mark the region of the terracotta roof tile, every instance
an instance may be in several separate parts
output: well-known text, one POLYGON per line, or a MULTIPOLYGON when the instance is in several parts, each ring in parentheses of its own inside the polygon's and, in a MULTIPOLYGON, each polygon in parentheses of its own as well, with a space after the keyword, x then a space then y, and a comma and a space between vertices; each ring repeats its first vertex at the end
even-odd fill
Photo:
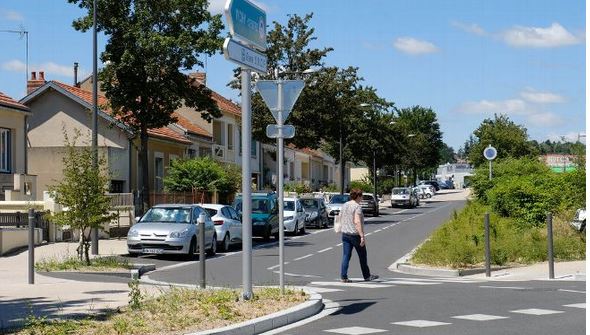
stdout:
POLYGON ((237 116, 241 116, 241 108, 236 104, 217 93, 213 91, 212 90, 211 98, 216 102, 219 109, 223 111, 237 116))
POLYGON ((178 121, 177 124, 191 132, 195 133, 195 134, 212 138, 212 134, 209 133, 209 132, 202 128, 194 124, 188 119, 184 117, 177 113, 174 113, 173 116, 177 118, 178 121))
POLYGON ((29 112, 31 110, 26 106, 22 104, 21 104, 10 97, 1 92, 0 93, 0 106, 16 109, 29 112))
POLYGON ((161 127, 163 128, 154 128, 148 129, 148 134, 151 136, 168 140, 172 140, 185 144, 191 144, 193 143, 189 140, 183 135, 171 129, 166 127, 161 127))

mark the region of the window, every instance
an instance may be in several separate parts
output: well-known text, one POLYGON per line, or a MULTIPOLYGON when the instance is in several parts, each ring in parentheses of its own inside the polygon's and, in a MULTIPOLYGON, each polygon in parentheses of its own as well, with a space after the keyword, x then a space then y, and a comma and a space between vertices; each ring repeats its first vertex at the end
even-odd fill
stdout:
POLYGON ((257 155, 257 141, 256 141, 253 139, 252 138, 251 145, 251 155, 252 157, 256 157, 257 155))
POLYGON ((123 193, 124 189, 124 181, 120 180, 111 180, 110 191, 110 193, 123 193))
POLYGON ((164 163, 164 158, 161 156, 156 156, 155 159, 155 191, 158 192, 162 192, 163 190, 163 185, 164 163))
POLYGON ((199 150, 199 157, 203 157, 207 156, 211 157, 212 155, 212 153, 211 148, 204 147, 200 147, 199 150))
POLYGON ((11 171, 11 130, 4 128, 0 128, 0 173, 10 173, 11 171))
POLYGON ((234 149, 233 140, 234 133, 233 128, 233 124, 229 124, 228 122, 227 127, 227 144, 228 150, 232 150, 234 149))
POLYGON ((218 121, 213 121, 213 135, 215 144, 222 145, 226 144, 225 143, 224 138, 224 130, 223 123, 218 121))
POLYGON ((188 149, 188 150, 187 154, 189 159, 195 158, 197 153, 195 149, 188 149))

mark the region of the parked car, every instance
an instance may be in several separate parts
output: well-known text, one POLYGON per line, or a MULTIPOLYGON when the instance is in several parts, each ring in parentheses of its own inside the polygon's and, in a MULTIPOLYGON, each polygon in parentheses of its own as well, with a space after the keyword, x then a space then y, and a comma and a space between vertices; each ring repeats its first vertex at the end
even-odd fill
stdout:
POLYGON ((402 206, 410 207, 411 208, 415 207, 419 205, 419 200, 417 194, 411 188, 407 187, 397 187, 392 189, 391 200, 391 207, 402 206))
POLYGON ((234 208, 228 205, 212 204, 203 204, 202 206, 210 215, 215 227, 218 246, 224 251, 228 251, 231 245, 241 243, 242 239, 242 227, 241 218, 234 208))
POLYGON ((283 217, 285 231, 296 235, 300 233, 305 235, 305 212, 298 198, 284 198, 283 217))
POLYGON ((426 192, 425 192, 424 188, 418 187, 419 186, 412 188, 412 191, 416 193, 419 199, 423 199, 427 198, 426 192))
POLYGON ((575 213, 573 221, 570 222, 570 225, 576 229, 578 231, 583 232, 585 231, 586 219, 586 212, 585 208, 579 208, 581 209, 577 209, 576 213, 575 213))
POLYGON ((379 205, 378 200, 372 195, 374 194, 363 194, 362 197, 360 204, 362 208, 363 213, 370 213, 374 217, 379 215, 379 205))
POLYGON ((426 185, 430 185, 434 187, 436 193, 437 192, 441 189, 441 188, 438 182, 433 180, 422 180, 424 181, 420 181, 419 184, 426 185))
MULTIPOLYGON (((273 192, 268 193, 252 193, 252 235, 255 237, 261 237, 266 241, 270 240, 270 237, 273 236, 278 239, 279 224, 278 217, 278 203, 276 194, 273 192)), ((241 215, 242 209, 242 197, 239 193, 232 206, 241 215)))
POLYGON ((327 228, 329 223, 327 207, 323 198, 301 198, 300 201, 306 214, 305 223, 306 226, 313 226, 319 228, 327 228))
POLYGON ((198 250, 198 240, 199 228, 196 222, 200 214, 204 212, 205 220, 205 247, 209 256, 216 254, 217 240, 216 233, 213 222, 207 211, 198 205, 174 204, 164 204, 152 207, 141 217, 137 224, 133 225, 130 229, 127 236, 128 255, 135 256, 142 254, 170 254, 185 255, 188 259, 192 259, 198 250))
POLYGON ((336 215, 338 215, 343 204, 349 201, 350 199, 350 195, 348 194, 341 194, 343 195, 338 194, 331 197, 330 201, 328 204, 328 217, 331 223, 332 222, 333 222, 336 215))
POLYGON ((425 194, 426 199, 427 198, 431 198, 435 193, 435 190, 433 186, 431 185, 422 184, 417 186, 418 188, 422 189, 425 194))

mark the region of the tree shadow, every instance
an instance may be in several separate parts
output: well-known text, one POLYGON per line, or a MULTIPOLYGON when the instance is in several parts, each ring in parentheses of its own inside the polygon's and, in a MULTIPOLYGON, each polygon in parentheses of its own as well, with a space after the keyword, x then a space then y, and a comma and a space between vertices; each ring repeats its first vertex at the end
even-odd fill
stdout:
POLYGON ((350 315, 362 312, 362 311, 375 304, 377 302, 362 302, 358 303, 353 303, 342 307, 342 308, 332 315, 350 315))

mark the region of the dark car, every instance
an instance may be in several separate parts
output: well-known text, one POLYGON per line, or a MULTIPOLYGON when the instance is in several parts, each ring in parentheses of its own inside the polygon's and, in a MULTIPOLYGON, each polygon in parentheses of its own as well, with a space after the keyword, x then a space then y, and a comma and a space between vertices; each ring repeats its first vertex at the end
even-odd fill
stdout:
POLYGON ((433 180, 426 180, 424 181, 420 181, 419 184, 421 184, 432 185, 435 189, 435 191, 439 191, 441 188, 438 182, 433 180))
POLYGON ((304 209, 305 213, 305 225, 320 228, 327 228, 329 223, 327 207, 323 199, 324 198, 301 198, 300 201, 304 209))
POLYGON ((378 202, 372 194, 364 194, 363 193, 362 198, 360 203, 362 208, 363 213, 371 213, 371 215, 375 217, 379 215, 379 206, 378 202))
MULTIPOLYGON (((278 212, 278 203, 276 194, 272 192, 270 193, 252 193, 252 236, 257 237, 261 237, 266 241, 268 241, 272 235, 278 240, 279 229, 278 212)), ((232 207, 241 215, 242 211, 242 196, 238 195, 232 207)))

